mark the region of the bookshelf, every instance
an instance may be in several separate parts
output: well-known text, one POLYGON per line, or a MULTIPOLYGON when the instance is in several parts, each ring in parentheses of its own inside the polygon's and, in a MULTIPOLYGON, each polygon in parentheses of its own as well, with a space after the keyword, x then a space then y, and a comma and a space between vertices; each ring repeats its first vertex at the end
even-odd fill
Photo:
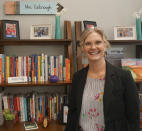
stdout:
POLYGON ((0 87, 28 87, 26 86, 31 87, 35 86, 33 87, 40 86, 64 86, 71 85, 72 84, 71 80, 69 81, 59 81, 55 83, 51 82, 47 81, 49 82, 44 81, 42 82, 29 82, 25 83, 27 82, 23 83, 11 83, 1 84, 0 87))
POLYGON ((111 44, 112 45, 142 45, 142 40, 109 40, 109 41, 111 44))
MULTIPOLYGON (((37 131, 46 131, 44 130, 49 131, 64 131, 65 126, 58 123, 58 121, 51 121, 50 123, 49 121, 49 126, 47 128, 43 128, 41 124, 39 125, 38 123, 38 129, 34 130, 37 131)), ((11 123, 8 125, 6 124, 8 123, 4 123, 4 126, 0 126, 0 131, 25 131, 24 127, 24 123, 23 122, 19 123, 13 123, 15 124, 11 123)))
POLYGON ((35 45, 39 46, 46 45, 63 45, 68 46, 72 41, 73 40, 65 39, 50 39, 44 40, 40 39, 42 40, 38 39, 37 40, 27 39, 22 39, 20 40, 0 40, 0 46, 9 46, 16 45, 21 46, 30 45, 28 46, 33 45, 34 46, 35 45))
MULTIPOLYGON (((83 68, 82 59, 82 53, 81 49, 82 50, 79 44, 80 38, 82 31, 82 22, 80 21, 76 21, 74 22, 75 26, 75 34, 76 48, 77 52, 76 50, 77 54, 75 55, 77 56, 76 60, 77 66, 77 70, 79 70, 83 68)), ((126 45, 131 45, 129 46, 134 45, 136 46, 136 58, 142 58, 142 40, 107 40, 109 41, 111 45, 122 45, 120 46, 126 45)), ((136 80, 135 82, 138 87, 140 86, 141 83, 142 85, 142 80, 136 80)), ((142 128, 142 121, 140 121, 140 128, 142 128)), ((140 108, 140 112, 142 113, 142 108, 140 108)))
MULTIPOLYGON (((71 24, 71 22, 69 21, 64 21, 64 39, 48 39, 44 40, 40 39, 34 40, 29 39, 11 40, 0 40, 0 54, 5 53, 4 50, 5 46, 26 46, 46 46, 50 45, 54 46, 58 45, 59 47, 60 45, 64 47, 64 56, 70 59, 70 77, 71 79, 74 71, 73 66, 73 59, 72 42, 71 24)), ((67 87, 71 86, 72 82, 72 80, 67 80, 69 81, 59 81, 55 83, 47 81, 40 82, 36 82, 18 83, 11 83, 13 84, 5 83, 0 85, 0 89, 1 87, 3 90, 7 87, 34 87, 41 86, 39 87, 46 86, 62 86, 67 87)), ((41 125, 39 125, 39 129, 37 130, 41 131, 43 130, 62 131, 64 130, 64 126, 60 124, 56 121, 55 120, 51 120, 49 124, 49 127, 45 129, 41 127, 43 126, 41 125)), ((1 131, 8 131, 13 130, 17 131, 20 130, 20 131, 24 130, 24 127, 22 122, 18 122, 18 123, 13 124, 8 127, 5 124, 2 126, 0 128, 1 131), (12 129, 10 128, 11 126, 12 128, 12 129)))

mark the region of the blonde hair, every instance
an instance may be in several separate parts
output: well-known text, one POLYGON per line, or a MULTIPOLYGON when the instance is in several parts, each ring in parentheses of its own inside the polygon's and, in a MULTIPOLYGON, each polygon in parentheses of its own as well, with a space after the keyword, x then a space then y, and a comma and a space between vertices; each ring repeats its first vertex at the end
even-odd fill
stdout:
POLYGON ((102 38, 102 39, 107 46, 107 48, 110 47, 110 44, 107 39, 103 31, 104 30, 102 30, 98 28, 92 28, 94 29, 91 28, 87 29, 83 31, 81 36, 80 39, 80 45, 82 48, 86 39, 90 34, 95 32, 101 36, 102 38))

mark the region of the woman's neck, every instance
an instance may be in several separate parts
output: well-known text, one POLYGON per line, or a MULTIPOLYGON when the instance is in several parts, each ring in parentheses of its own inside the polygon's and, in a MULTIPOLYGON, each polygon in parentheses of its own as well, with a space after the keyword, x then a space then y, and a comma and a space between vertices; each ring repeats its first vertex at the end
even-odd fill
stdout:
POLYGON ((101 76, 101 78, 105 77, 106 69, 106 64, 105 59, 101 59, 103 60, 93 62, 89 62, 89 68, 88 73, 88 77, 95 78, 100 78, 101 76))

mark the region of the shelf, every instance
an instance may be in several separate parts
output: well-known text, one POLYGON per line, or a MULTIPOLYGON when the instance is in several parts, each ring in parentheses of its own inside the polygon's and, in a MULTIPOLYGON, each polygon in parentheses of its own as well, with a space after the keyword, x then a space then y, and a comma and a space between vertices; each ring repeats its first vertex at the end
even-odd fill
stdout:
MULTIPOLYGON (((107 40, 109 41, 111 45, 142 45, 142 40, 107 40)), ((77 45, 79 45, 79 41, 76 41, 77 45)))
POLYGON ((70 85, 73 83, 70 81, 59 81, 55 83, 49 82, 35 82, 21 83, 9 83, 0 85, 0 87, 27 87, 40 86, 65 86, 70 85))
POLYGON ((39 46, 46 45, 69 45, 72 41, 73 40, 63 39, 50 39, 42 40, 44 39, 39 40, 39 39, 34 40, 26 39, 23 39, 19 40, 0 40, 0 46, 10 46, 14 45, 21 46, 30 45, 28 46, 35 45, 39 46))
POLYGON ((110 44, 113 45, 142 45, 142 40, 109 40, 110 44))
POLYGON ((142 80, 136 80, 135 83, 140 83, 138 84, 142 83, 142 80))
MULTIPOLYGON (((64 131, 65 126, 60 124, 56 121, 51 121, 50 123, 49 121, 49 126, 47 128, 43 128, 41 124, 40 126, 38 123, 38 129, 34 130, 37 131, 46 131, 44 130, 49 131, 64 131)), ((6 125, 5 123, 3 126, 0 126, 0 131, 25 131, 24 126, 24 122, 20 122, 18 123, 6 125)))

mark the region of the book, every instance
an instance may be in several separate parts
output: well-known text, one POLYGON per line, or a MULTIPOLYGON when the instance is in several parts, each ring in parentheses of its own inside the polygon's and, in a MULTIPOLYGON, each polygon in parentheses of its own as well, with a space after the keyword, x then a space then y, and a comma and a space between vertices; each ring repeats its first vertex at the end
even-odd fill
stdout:
POLYGON ((113 65, 119 67, 121 67, 121 59, 125 58, 124 57, 124 48, 120 47, 122 48, 117 48, 111 47, 113 48, 107 49, 106 56, 106 60, 108 61, 113 65))
POLYGON ((142 59, 130 58, 128 59, 121 59, 121 64, 123 69, 128 70, 130 71, 134 80, 142 80, 142 59))
POLYGON ((38 127, 36 123, 37 122, 28 122, 24 123, 25 130, 29 130, 38 129, 38 127))

